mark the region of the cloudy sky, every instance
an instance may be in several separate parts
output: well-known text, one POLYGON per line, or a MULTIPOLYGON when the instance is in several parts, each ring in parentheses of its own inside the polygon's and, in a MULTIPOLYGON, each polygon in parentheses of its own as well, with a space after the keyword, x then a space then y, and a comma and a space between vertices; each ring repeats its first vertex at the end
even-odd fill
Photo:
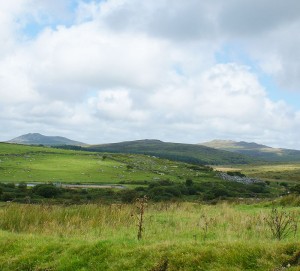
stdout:
POLYGON ((150 138, 176 142, 197 143, 214 139, 226 139, 252 141, 269 145, 300 149, 299 135, 300 131, 300 1, 296 0, 146 0, 108 0, 104 1, 64 0, 12 0, 0 2, 0 140, 4 141, 25 133, 38 132, 47 135, 58 135, 89 143, 101 143, 150 138))

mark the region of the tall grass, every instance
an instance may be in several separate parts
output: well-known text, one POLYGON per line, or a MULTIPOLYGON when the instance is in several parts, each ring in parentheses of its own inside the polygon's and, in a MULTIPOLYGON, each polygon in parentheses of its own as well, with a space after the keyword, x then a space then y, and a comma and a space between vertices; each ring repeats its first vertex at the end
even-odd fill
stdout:
MULTIPOLYGON (((142 240, 137 240, 138 222, 137 218, 138 210, 135 205, 116 204, 108 205, 53 206, 45 205, 21 205, 10 203, 0 207, 0 271, 22 270, 141 270, 148 271, 163 268, 168 271, 216 270, 274 270, 283 266, 291 261, 299 251, 299 232, 296 237, 290 236, 280 242, 273 239, 270 231, 265 222, 265 218, 271 211, 271 207, 221 204, 214 206, 189 203, 149 203, 146 209, 143 226, 144 230, 142 240)), ((299 270, 297 265, 293 265, 289 270, 299 270)), ((298 217, 300 212, 296 209, 298 217)))
MULTIPOLYGON (((271 236, 271 232, 265 220, 270 211, 270 208, 260 208, 244 209, 229 205, 225 203, 217 206, 211 206, 189 203, 159 203, 155 204, 149 204, 145 211, 144 228, 144 239, 154 241, 167 241, 174 240, 179 241, 194 240, 195 242, 212 241, 217 240, 221 241, 256 240, 269 240, 271 236)), ((55 236, 77 236, 89 238, 98 238, 102 240, 110 240, 116 238, 134 238, 137 233, 137 217, 138 211, 135 205, 128 204, 96 205, 91 204, 87 205, 71 206, 35 205, 21 205, 10 203, 0 209, 0 229, 13 232, 39 234, 55 236)), ((293 210, 299 218, 299 210, 293 210)))

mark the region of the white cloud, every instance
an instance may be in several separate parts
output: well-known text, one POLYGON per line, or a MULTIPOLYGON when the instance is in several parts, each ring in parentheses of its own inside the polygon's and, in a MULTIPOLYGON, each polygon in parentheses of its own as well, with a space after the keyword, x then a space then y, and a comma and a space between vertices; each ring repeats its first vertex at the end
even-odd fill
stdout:
MULTIPOLYGON (((263 71, 271 75, 285 87, 296 89, 300 82, 298 75, 300 70, 298 49, 300 41, 297 34, 300 19, 296 9, 299 3, 291 0, 284 6, 270 1, 241 3, 237 0, 189 1, 173 0, 171 6, 169 1, 110 0, 98 3, 94 1, 89 3, 80 1, 77 10, 73 13, 66 8, 71 2, 25 0, 19 1, 11 0, 0 8, 0 50, 0 105, 1 109, 0 124, 5 125, 7 129, 30 132, 40 128, 41 132, 61 134, 84 141, 98 143, 143 138, 158 138, 169 141, 198 142, 213 138, 252 139, 267 143, 288 145, 287 140, 296 147, 300 148, 297 142, 300 113, 290 108, 286 101, 272 101, 266 88, 258 81, 258 71, 237 63, 217 64, 214 55, 223 45, 231 42, 238 43, 263 71), (21 31, 30 20, 41 25, 46 24, 34 38, 21 31), (251 18, 257 13, 257 21, 251 18)), ((1 136, 7 137, 9 133, 4 131, 1 136)))
POLYGON ((42 89, 44 84, 55 92, 57 89, 57 96, 61 97, 62 94, 60 88, 55 88, 55 85, 59 85, 63 88, 63 92, 69 95, 77 88, 67 89, 69 85, 75 85, 78 87, 79 95, 87 91, 87 87, 91 89, 102 87, 104 88, 118 86, 143 87, 149 87, 162 80, 163 74, 168 68, 168 59, 167 46, 162 41, 150 39, 143 35, 135 36, 128 34, 118 35, 97 27, 96 23, 86 23, 69 28, 61 27, 57 31, 47 30, 39 36, 40 37, 27 48, 31 53, 33 70, 33 74, 38 80, 42 89))
POLYGON ((263 40, 254 40, 252 44, 250 44, 250 48, 253 55, 258 61, 265 72, 271 75, 282 88, 286 90, 300 91, 300 80, 298 75, 300 71, 300 55, 298 51, 300 44, 300 39, 297 33, 300 26, 300 17, 297 21, 284 27, 281 27, 268 33, 263 40))
POLYGON ((208 129, 232 132, 245 131, 257 133, 262 133, 264 129, 284 129, 289 128, 289 123, 296 123, 296 118, 291 109, 283 102, 274 103, 267 96, 265 91, 258 81, 255 75, 245 67, 234 64, 219 64, 205 72, 201 77, 191 79, 189 83, 185 83, 186 89, 181 87, 173 89, 168 88, 161 90, 153 96, 153 103, 157 106, 154 108, 160 112, 165 112, 165 119, 170 121, 168 112, 172 112, 172 118, 174 122, 182 120, 184 115, 185 123, 192 123, 196 126, 204 121, 208 129))
POLYGON ((133 101, 130 97, 128 91, 123 89, 119 89, 115 90, 106 90, 99 92, 97 97, 91 98, 89 100, 89 104, 91 108, 96 111, 95 113, 98 117, 102 118, 107 119, 130 121, 138 122, 146 120, 147 116, 146 112, 139 110, 133 108, 133 101))

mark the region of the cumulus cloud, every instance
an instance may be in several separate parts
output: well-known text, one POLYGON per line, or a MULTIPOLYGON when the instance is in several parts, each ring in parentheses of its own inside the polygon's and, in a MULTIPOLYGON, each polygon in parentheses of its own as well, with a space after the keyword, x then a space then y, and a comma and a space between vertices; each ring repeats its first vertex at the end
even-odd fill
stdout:
POLYGON ((133 100, 131 99, 127 90, 121 90, 123 89, 118 90, 106 90, 99 92, 97 96, 89 99, 89 105, 95 112, 100 117, 102 117, 114 120, 123 121, 130 120, 136 122, 145 121, 147 117, 146 111, 138 110, 133 108, 133 100))
POLYGON ((284 89, 297 89, 299 82, 300 63, 298 49, 300 41, 297 34, 300 22, 298 1, 289 0, 284 2, 264 1, 247 1, 242 3, 236 0, 188 1, 151 1, 126 0, 86 1, 11 0, 0 7, 0 80, 1 110, 0 123, 7 128, 1 135, 3 140, 24 132, 40 131, 46 134, 58 134, 93 143, 109 142, 143 138, 157 138, 170 141, 197 142, 217 138, 248 140, 300 148, 297 142, 300 113, 283 100, 271 100, 270 90, 258 79, 267 73, 284 89), (219 64, 215 54, 227 44, 238 44, 255 64, 243 63, 243 58, 219 64), (32 34, 28 28, 32 24, 36 30, 32 34))

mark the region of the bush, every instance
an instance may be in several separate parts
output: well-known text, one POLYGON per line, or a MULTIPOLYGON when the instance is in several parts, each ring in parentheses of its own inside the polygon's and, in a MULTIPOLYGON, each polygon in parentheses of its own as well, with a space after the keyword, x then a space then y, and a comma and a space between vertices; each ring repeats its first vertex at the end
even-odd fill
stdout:
POLYGON ((155 201, 165 200, 169 200, 173 198, 176 198, 181 197, 182 193, 181 190, 181 188, 182 187, 173 185, 174 186, 158 186, 152 187, 148 190, 148 194, 149 198, 155 201))
POLYGON ((60 190, 58 188, 51 184, 41 184, 34 187, 33 192, 38 195, 47 198, 51 198, 57 196, 60 192, 60 190))
POLYGON ((131 165, 129 164, 126 166, 127 170, 131 170, 135 168, 131 165))
POLYGON ((187 179, 185 183, 187 185, 185 186, 191 187, 194 183, 192 179, 187 179))
POLYGON ((212 191, 216 199, 217 198, 221 197, 225 197, 229 196, 229 191, 224 187, 225 188, 220 187, 218 188, 217 188, 213 191, 212 191))
POLYGON ((146 191, 145 187, 137 187, 133 190, 140 192, 142 192, 146 191))
POLYGON ((290 189, 291 191, 292 192, 296 194, 300 194, 300 184, 298 184, 296 185, 290 189))
POLYGON ((3 201, 10 201, 14 200, 15 196, 15 194, 11 192, 3 192, 2 197, 1 197, 3 201))
POLYGON ((8 188, 14 189, 15 188, 15 184, 13 183, 8 183, 4 185, 8 188))
POLYGON ((256 184, 252 184, 248 186, 248 187, 251 192, 258 193, 266 193, 268 192, 265 186, 265 183, 254 183, 256 184))
POLYGON ((23 192, 25 192, 27 189, 27 184, 25 183, 21 183, 18 185, 18 189, 23 192))
POLYGON ((189 195, 196 195, 197 193, 197 189, 193 186, 189 187, 188 186, 187 193, 189 195))
POLYGON ((173 186, 171 187, 166 187, 165 190, 166 193, 169 194, 173 195, 175 197, 179 197, 181 196, 181 192, 179 187, 173 186))
POLYGON ((271 212, 265 219, 265 220, 271 231, 273 237, 277 239, 277 240, 281 240, 291 234, 293 234, 295 239, 297 228, 297 217, 296 213, 289 212, 284 210, 283 208, 280 210, 274 207, 273 207, 271 212))
POLYGON ((173 186, 174 184, 175 183, 171 181, 168 179, 164 179, 166 180, 161 180, 153 182, 152 181, 149 185, 150 190, 151 189, 155 187, 157 187, 164 186, 162 187, 169 186, 173 186))
POLYGON ((277 203, 281 206, 291 206, 300 207, 300 196, 295 194, 289 194, 291 195, 284 196, 278 199, 276 202, 277 203))
POLYGON ((139 196, 138 192, 135 190, 124 190, 122 191, 121 192, 121 201, 125 203, 131 203, 135 201, 139 196))
POLYGON ((246 175, 240 172, 236 171, 228 171, 227 174, 231 176, 246 177, 246 175))

